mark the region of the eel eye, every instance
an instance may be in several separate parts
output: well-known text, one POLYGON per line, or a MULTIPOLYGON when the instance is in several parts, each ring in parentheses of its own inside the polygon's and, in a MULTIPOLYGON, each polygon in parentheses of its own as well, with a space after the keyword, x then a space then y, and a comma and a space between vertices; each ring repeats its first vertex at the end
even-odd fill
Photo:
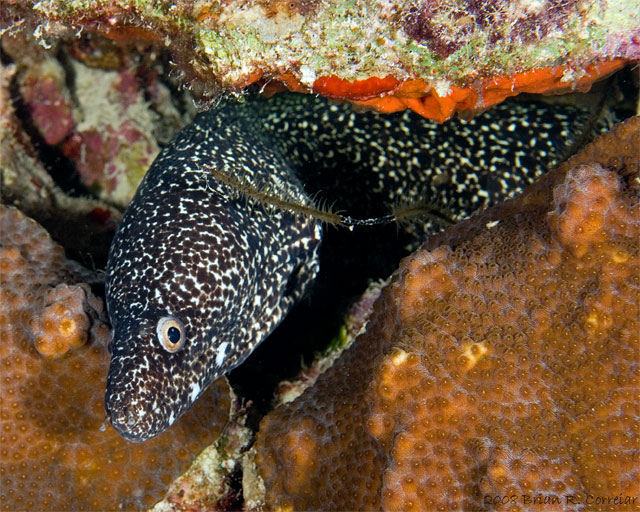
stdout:
POLYGON ((169 352, 176 352, 183 347, 185 339, 185 329, 181 321, 172 316, 162 317, 158 322, 157 327, 157 337, 162 347, 169 352))

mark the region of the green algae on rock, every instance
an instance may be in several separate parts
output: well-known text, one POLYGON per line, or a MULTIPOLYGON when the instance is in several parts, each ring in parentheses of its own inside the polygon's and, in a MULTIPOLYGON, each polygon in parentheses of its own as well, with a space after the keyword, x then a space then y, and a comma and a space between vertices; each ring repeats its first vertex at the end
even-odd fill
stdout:
POLYGON ((7 6, 1 19, 8 28, 31 27, 45 41, 74 36, 77 30, 96 31, 115 39, 127 41, 151 40, 170 49, 188 82, 212 93, 220 87, 236 91, 255 81, 281 80, 290 88, 358 101, 378 99, 372 106, 384 111, 408 107, 441 121, 452 114, 452 108, 438 109, 421 101, 421 107, 415 104, 417 99, 428 97, 439 103, 444 96, 459 104, 457 87, 479 90, 456 109, 475 109, 491 105, 520 90, 531 92, 583 85, 606 71, 589 68, 594 63, 616 59, 634 60, 640 56, 639 32, 640 18, 636 0, 604 1, 486 0, 462 1, 424 0, 418 1, 354 0, 320 2, 316 0, 200 2, 136 1, 112 0, 107 2, 50 0, 7 6), (527 75, 526 84, 499 84, 503 94, 492 99, 488 91, 495 86, 484 79, 507 78, 547 69, 545 76, 527 75), (555 80, 547 82, 551 71, 555 80))

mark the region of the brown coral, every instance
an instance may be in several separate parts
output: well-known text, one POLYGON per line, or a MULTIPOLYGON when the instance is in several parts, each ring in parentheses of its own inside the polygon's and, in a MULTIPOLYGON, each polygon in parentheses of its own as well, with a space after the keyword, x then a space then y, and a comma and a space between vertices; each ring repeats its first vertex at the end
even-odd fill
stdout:
POLYGON ((92 277, 90 273, 66 259, 62 248, 53 242, 44 229, 15 209, 0 205, 0 366, 2 370, 2 392, 0 396, 0 510, 96 510, 137 509, 151 505, 160 498, 170 482, 186 468, 197 453, 217 437, 228 415, 229 401, 226 383, 221 380, 173 430, 144 445, 127 444, 111 427, 100 431, 105 415, 103 404, 105 378, 108 366, 107 329, 98 319, 103 305, 82 282, 92 277), (54 356, 59 348, 76 347, 57 359, 44 359, 33 346, 34 338, 38 343, 38 349, 54 356))
POLYGON ((539 180, 523 197, 499 205, 432 238, 423 248, 404 260, 399 270, 376 304, 366 333, 300 398, 275 410, 262 421, 256 443, 258 471, 265 481, 267 506, 300 509, 370 509, 411 510, 490 509, 528 510, 535 504, 545 504, 545 510, 588 509, 638 509, 640 488, 639 354, 640 342, 640 207, 633 181, 637 180, 639 119, 634 118, 601 139, 572 161, 539 180))
POLYGON ((54 358, 59 357, 66 353, 69 349, 82 346, 88 341, 89 329, 94 321, 102 312, 102 302, 92 294, 87 284, 83 283, 73 286, 62 284, 46 291, 44 297, 44 308, 42 314, 31 318, 30 329, 35 339, 34 344, 36 349, 43 357, 54 358))

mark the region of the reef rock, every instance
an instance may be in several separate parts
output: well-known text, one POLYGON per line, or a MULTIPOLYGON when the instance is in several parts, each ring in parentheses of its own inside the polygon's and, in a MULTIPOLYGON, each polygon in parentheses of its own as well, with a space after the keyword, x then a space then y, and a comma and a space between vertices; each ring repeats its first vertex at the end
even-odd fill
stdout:
POLYGON ((159 151, 159 146, 167 141, 185 122, 175 106, 170 90, 158 77, 158 66, 154 58, 141 51, 128 53, 115 47, 108 39, 101 37, 86 37, 81 40, 76 40, 57 51, 42 49, 30 34, 19 33, 2 37, 3 50, 12 61, 14 88, 13 103, 22 106, 19 115, 37 146, 56 146, 46 151, 59 153, 58 159, 68 158, 78 173, 76 179, 101 198, 122 208, 129 202, 145 172, 159 151), (100 61, 96 56, 99 52, 103 56, 100 61))
POLYGON ((513 0, 450 1, 436 0, 361 0, 353 2, 306 0, 283 1, 245 0, 201 2, 149 1, 132 2, 121 0, 72 2, 60 0, 5 2, 0 11, 0 22, 8 31, 31 30, 46 44, 72 40, 80 33, 99 33, 122 44, 139 43, 170 50, 186 80, 200 92, 216 93, 221 89, 238 91, 257 80, 272 90, 281 87, 345 99, 387 112, 409 108, 441 122, 457 111, 483 109, 517 93, 569 90, 588 87, 592 81, 640 56, 639 32, 640 18, 636 0, 602 1, 575 0, 570 2, 513 0))
MULTIPOLYGON (((639 440, 640 332, 640 208, 638 191, 640 118, 635 117, 595 141, 580 154, 534 183, 523 196, 498 205, 431 238, 422 248, 404 260, 374 306, 366 332, 299 398, 274 410, 262 420, 255 444, 257 471, 264 481, 266 507, 279 509, 388 510, 492 509, 529 510, 537 502, 556 510, 637 507, 640 488, 639 440)), ((246 491, 257 502, 253 488, 246 491)))
POLYGON ((109 426, 101 428, 106 417, 103 404, 105 381, 109 360, 107 345, 109 336, 101 300, 93 295, 87 281, 96 281, 95 274, 66 259, 63 249, 53 241, 42 227, 16 209, 0 205, 0 366, 2 370, 2 391, 0 395, 0 510, 136 510, 150 506, 160 499, 173 479, 184 471, 199 452, 217 438, 227 420, 230 406, 229 389, 224 379, 213 385, 193 409, 169 432, 142 446, 126 442, 109 426))
MULTIPOLYGON (((18 205, 22 211, 39 220, 57 240, 64 240, 66 249, 75 253, 98 255, 101 251, 106 254, 110 237, 122 214, 111 205, 96 199, 84 197, 70 197, 56 183, 31 140, 16 109, 16 99, 12 93, 18 70, 16 65, 12 64, 0 69, 0 201, 18 205)), ((57 104, 58 96, 43 100, 41 107, 43 112, 51 112, 53 106, 48 104, 53 102, 65 111, 66 107, 57 104)), ((57 172, 62 165, 59 160, 55 162, 57 172)), ((55 112, 49 120, 54 121, 59 112, 55 112)), ((56 137, 64 131, 54 131, 56 137)), ((66 118, 61 118, 62 124, 66 125, 66 118)))

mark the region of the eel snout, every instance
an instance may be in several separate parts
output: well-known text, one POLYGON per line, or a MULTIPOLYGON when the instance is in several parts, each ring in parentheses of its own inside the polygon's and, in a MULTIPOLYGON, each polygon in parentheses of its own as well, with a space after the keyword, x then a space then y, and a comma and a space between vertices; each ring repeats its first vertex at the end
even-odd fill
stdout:
POLYGON ((115 328, 113 350, 107 380, 104 405, 112 426, 124 438, 133 442, 142 442, 157 436, 171 426, 175 421, 188 407, 188 398, 178 396, 177 388, 171 386, 172 383, 181 384, 180 379, 176 372, 172 375, 168 368, 172 361, 167 359, 176 354, 164 354, 151 350, 141 350, 140 345, 148 347, 149 343, 142 343, 134 334, 145 334, 149 330, 140 325, 120 325, 115 328))
POLYGON ((177 417, 174 413, 169 411, 165 404, 159 404, 152 400, 145 400, 145 395, 138 391, 132 400, 132 390, 113 388, 108 377, 105 401, 105 410, 114 429, 125 439, 132 442, 144 442, 158 435, 171 426, 177 417))

